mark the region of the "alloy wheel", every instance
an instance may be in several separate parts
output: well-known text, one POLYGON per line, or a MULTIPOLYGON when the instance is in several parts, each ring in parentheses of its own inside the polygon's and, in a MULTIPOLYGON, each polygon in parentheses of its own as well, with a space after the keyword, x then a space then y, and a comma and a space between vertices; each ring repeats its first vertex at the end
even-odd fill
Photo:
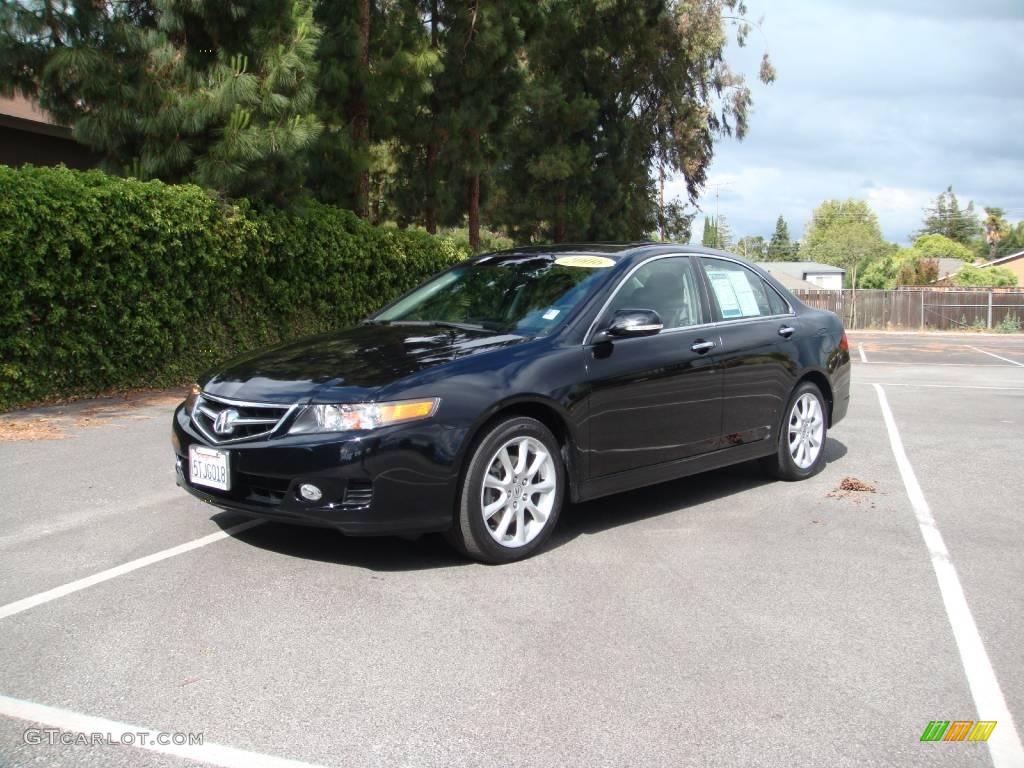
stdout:
POLYGON ((555 463, 543 443, 532 437, 515 437, 502 445, 491 458, 481 489, 481 508, 485 527, 493 540, 504 547, 517 548, 529 543, 543 530, 549 519, 555 501, 558 480, 555 463))
POLYGON ((824 433, 824 418, 820 401, 813 394, 806 392, 795 401, 790 414, 788 435, 790 454, 795 464, 802 469, 808 469, 814 464, 822 450, 824 433))

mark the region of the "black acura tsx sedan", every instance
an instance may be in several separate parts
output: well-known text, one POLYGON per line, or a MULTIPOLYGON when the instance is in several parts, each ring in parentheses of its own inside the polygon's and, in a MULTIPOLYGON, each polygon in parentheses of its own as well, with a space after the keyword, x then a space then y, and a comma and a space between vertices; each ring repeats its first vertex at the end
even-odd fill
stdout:
POLYGON ((778 478, 798 481, 822 470, 827 431, 847 414, 851 365, 847 339, 839 316, 805 306, 758 266, 724 252, 679 245, 633 243, 521 248, 485 255, 454 265, 352 328, 289 342, 233 361, 204 376, 174 413, 172 438, 180 487, 215 506, 273 520, 328 527, 353 535, 442 531, 461 552, 482 562, 503 563, 534 554, 550 536, 565 500, 582 501, 757 458, 778 478))

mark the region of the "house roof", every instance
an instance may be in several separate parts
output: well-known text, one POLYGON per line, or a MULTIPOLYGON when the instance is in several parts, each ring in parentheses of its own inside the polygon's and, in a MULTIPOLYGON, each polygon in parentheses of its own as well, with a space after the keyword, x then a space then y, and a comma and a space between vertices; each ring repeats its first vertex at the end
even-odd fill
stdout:
POLYGON ((817 284, 806 281, 782 271, 773 272, 769 270, 773 277, 784 287, 790 290, 821 290, 821 286, 817 284))
POLYGON ((52 115, 44 110, 33 100, 25 97, 18 93, 8 96, 0 94, 0 125, 7 127, 25 131, 68 138, 71 134, 70 129, 58 123, 52 115))
POLYGON ((962 259, 942 257, 936 260, 938 269, 937 280, 940 280, 950 276, 961 270, 966 263, 962 259))
POLYGON ((806 274, 835 274, 844 275, 846 271, 839 267, 814 262, 800 261, 778 261, 776 262, 761 262, 760 266, 773 274, 784 273, 802 280, 806 274))
POLYGON ((986 262, 977 266, 981 268, 992 266, 996 266, 1008 261, 1014 260, 1018 258, 1024 257, 1024 250, 1001 257, 997 259, 986 262))

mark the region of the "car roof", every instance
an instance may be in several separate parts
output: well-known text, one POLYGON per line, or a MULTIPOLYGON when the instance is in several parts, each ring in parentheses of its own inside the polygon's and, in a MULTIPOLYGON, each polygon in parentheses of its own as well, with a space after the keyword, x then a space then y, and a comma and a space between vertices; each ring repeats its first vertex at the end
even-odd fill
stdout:
POLYGON ((722 256, 743 261, 742 257, 723 251, 689 244, 648 241, 616 242, 574 243, 522 246, 484 254, 475 258, 479 261, 490 261, 535 256, 591 255, 608 257, 616 261, 622 261, 638 256, 644 256, 662 253, 676 253, 680 252, 722 256))

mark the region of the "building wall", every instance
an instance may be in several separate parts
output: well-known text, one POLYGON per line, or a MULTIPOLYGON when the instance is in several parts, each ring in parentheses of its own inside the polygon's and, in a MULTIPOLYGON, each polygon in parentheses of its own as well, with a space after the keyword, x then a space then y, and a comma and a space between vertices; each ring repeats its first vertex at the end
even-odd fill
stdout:
POLYGON ((1003 263, 995 266, 997 266, 1008 269, 1016 274, 1018 287, 1024 287, 1024 255, 1015 259, 1003 263))
POLYGON ((83 169, 95 167, 99 159, 87 148, 71 139, 20 130, 7 126, 0 125, 0 163, 15 167, 25 164, 31 164, 39 166, 53 166, 62 163, 72 168, 83 169))
POLYGON ((808 282, 813 283, 823 288, 831 290, 841 290, 843 287, 843 278, 842 274, 834 273, 823 274, 805 273, 804 279, 808 282))

